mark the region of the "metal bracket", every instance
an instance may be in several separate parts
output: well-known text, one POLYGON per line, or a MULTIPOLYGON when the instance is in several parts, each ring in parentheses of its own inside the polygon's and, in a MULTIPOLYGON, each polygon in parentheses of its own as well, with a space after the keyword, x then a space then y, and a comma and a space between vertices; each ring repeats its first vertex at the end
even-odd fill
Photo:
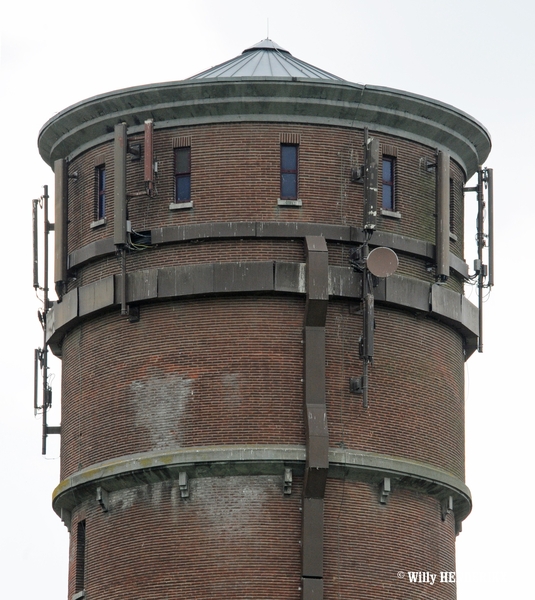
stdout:
POLYGON ((140 321, 140 306, 136 304, 137 305, 132 304, 128 306, 128 319, 130 323, 136 323, 140 321))
POLYGON ((107 490, 101 487, 97 487, 96 494, 97 492, 97 500, 101 507, 103 511, 104 512, 108 512, 109 508, 109 494, 107 490))
POLYGON ((349 379, 350 389, 350 393, 355 394, 362 394, 363 392, 363 386, 362 377, 352 377, 349 379))
POLYGON ((141 157, 141 144, 139 143, 136 143, 132 144, 128 144, 127 148, 127 152, 132 156, 131 161, 132 162, 136 162, 140 161, 141 157))
POLYGON ((360 166, 353 167, 351 170, 351 175, 350 175, 352 184, 353 183, 357 183, 362 184, 364 183, 364 165, 360 165, 360 166))
POLYGON ((453 496, 449 496, 441 502, 441 516, 443 521, 445 521, 447 516, 448 515, 452 513, 454 508, 453 501, 453 496))
POLYGON ((437 168, 437 163, 435 162, 430 161, 427 157, 425 160, 425 170, 428 172, 430 172, 437 168))
POLYGON ((189 498, 189 482, 187 472, 183 471, 182 471, 180 472, 179 473, 179 484, 180 494, 183 499, 189 498))
POLYGON ((391 480, 389 477, 385 477, 380 485, 380 489, 379 502, 382 504, 386 504, 389 496, 391 492, 391 480))
POLYGON ((366 260, 363 254, 363 246, 359 246, 357 247, 353 247, 350 251, 349 262, 355 271, 359 272, 363 272, 366 267, 366 260))
POLYGON ((290 468, 285 468, 284 476, 284 480, 283 491, 284 495, 291 495, 292 487, 292 469, 290 468))

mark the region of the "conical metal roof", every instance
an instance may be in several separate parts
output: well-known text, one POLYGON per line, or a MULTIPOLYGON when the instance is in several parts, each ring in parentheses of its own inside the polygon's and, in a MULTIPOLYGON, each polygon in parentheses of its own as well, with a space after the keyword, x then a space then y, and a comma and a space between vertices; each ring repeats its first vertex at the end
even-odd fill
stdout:
POLYGON ((414 141, 427 146, 446 150, 463 167, 468 179, 485 160, 490 151, 491 143, 489 134, 483 126, 470 116, 442 102, 407 92, 377 86, 352 83, 297 59, 270 39, 266 39, 243 51, 241 55, 186 80, 159 83, 118 90, 84 100, 58 113, 43 126, 39 135, 39 152, 52 168, 55 160, 67 157, 71 160, 83 152, 113 138, 115 124, 121 121, 128 123, 129 133, 136 134, 143 131, 145 120, 152 119, 160 128, 185 127, 201 124, 241 122, 265 122, 319 124, 357 129, 369 127, 376 131, 414 141))
POLYGON ((293 57, 290 52, 269 39, 266 39, 244 50, 241 55, 189 78, 191 80, 207 79, 252 77, 267 78, 306 78, 318 80, 345 81, 343 79, 293 57))

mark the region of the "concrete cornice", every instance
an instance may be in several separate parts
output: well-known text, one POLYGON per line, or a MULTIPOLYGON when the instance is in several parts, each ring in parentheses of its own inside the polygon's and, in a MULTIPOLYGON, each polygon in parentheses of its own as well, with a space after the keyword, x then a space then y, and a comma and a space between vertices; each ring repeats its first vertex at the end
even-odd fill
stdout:
MULTIPOLYGON (((228 294, 269 293, 281 294, 286 293, 305 294, 306 275, 304 263, 297 263, 273 261, 250 261, 246 262, 228 262, 145 269, 127 273, 126 298, 127 303, 141 304, 157 300, 228 294)), ((437 284, 431 284, 407 277, 395 275, 381 282, 375 291, 376 302, 427 314, 450 325, 464 336, 467 357, 475 350, 478 333, 478 310, 463 295, 437 284)), ((121 275, 112 275, 95 282, 75 289, 64 295, 61 302, 55 303, 47 313, 47 342, 54 353, 61 354, 61 341, 64 335, 82 320, 114 307, 120 303, 121 275)), ((330 266, 329 271, 329 293, 330 297, 361 298, 361 274, 348 267, 330 266)))
MULTIPOLYGON (((258 238, 292 239, 315 235, 321 235, 328 241, 362 244, 366 238, 362 228, 352 226, 298 222, 241 221, 239 222, 209 222, 197 224, 160 227, 151 230, 152 244, 156 245, 197 240, 215 239, 258 238)), ((429 242, 387 232, 375 231, 369 243, 370 247, 387 246, 396 251, 434 262, 435 258, 435 245, 429 242)), ((77 268, 90 261, 116 253, 113 237, 98 240, 80 248, 71 253, 68 258, 68 269, 77 268)), ((468 278, 468 266, 463 260, 450 252, 449 261, 451 268, 463 278, 468 278)))
MULTIPOLYGON (((292 468, 298 476, 303 476, 307 452, 304 446, 292 445, 230 445, 196 447, 160 452, 156 451, 126 456, 96 464, 77 472, 61 482, 53 492, 53 507, 58 516, 64 511, 70 512, 78 504, 86 498, 96 498, 96 490, 100 486, 109 492, 167 480, 178 480, 180 472, 186 472, 189 478, 249 475, 284 475, 284 468, 292 468)), ((436 497, 442 501, 452 496, 456 521, 461 522, 471 511, 471 496, 468 487, 458 478, 433 466, 400 458, 355 450, 330 448, 328 478, 342 479, 379 484, 385 476, 392 478, 396 487, 411 489, 436 497)))
POLYGON ((486 159, 491 149, 490 136, 485 128, 471 116, 442 102, 400 90, 338 81, 326 81, 295 78, 250 78, 190 80, 141 86, 115 91, 90 98, 64 109, 48 121, 40 131, 38 143, 41 156, 51 167, 58 158, 71 159, 94 146, 113 139, 114 125, 126 121, 130 133, 141 132, 145 119, 153 119, 155 130, 201 124, 232 122, 269 122, 326 125, 363 129, 393 135, 446 151, 461 165, 469 178, 486 159))

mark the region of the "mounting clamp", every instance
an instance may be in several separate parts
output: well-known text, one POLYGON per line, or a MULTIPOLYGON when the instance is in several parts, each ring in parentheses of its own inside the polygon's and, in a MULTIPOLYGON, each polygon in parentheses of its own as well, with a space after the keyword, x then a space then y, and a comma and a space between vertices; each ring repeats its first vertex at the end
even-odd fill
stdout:
POLYGON ((449 496, 443 500, 441 504, 441 516, 443 521, 445 521, 448 514, 454 513, 453 512, 454 507, 453 504, 453 496, 449 496))
POLYGON ((284 495, 291 495, 292 487, 292 469, 290 468, 285 468, 284 476, 284 480, 283 491, 284 495))
POLYGON ((350 389, 350 393, 355 394, 362 394, 363 392, 363 384, 362 377, 352 377, 349 379, 350 389))
POLYGON ((188 472, 183 471, 179 472, 179 486, 181 498, 185 499, 190 497, 189 496, 189 482, 187 473, 188 472))
POLYGON ((108 512, 109 508, 109 494, 107 490, 101 487, 97 487, 96 493, 97 495, 97 500, 101 507, 103 511, 104 512, 108 512))
POLYGON ((386 504, 389 496, 391 492, 391 480, 389 477, 385 477, 380 485, 380 489, 379 502, 382 504, 386 504))

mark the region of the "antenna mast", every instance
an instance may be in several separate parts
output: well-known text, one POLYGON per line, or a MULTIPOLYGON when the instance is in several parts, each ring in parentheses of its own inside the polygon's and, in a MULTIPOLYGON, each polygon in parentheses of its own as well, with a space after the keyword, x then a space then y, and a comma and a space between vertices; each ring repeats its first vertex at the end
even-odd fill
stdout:
POLYGON ((41 409, 42 413, 42 454, 46 455, 46 441, 48 434, 60 434, 60 427, 48 427, 47 422, 47 412, 52 404, 52 390, 49 382, 48 369, 47 322, 47 316, 50 308, 49 293, 49 247, 48 234, 54 230, 54 224, 48 221, 48 205, 49 201, 48 186, 44 185, 44 194, 38 199, 33 200, 33 212, 32 216, 33 232, 33 289, 43 291, 43 312, 39 311, 38 315, 43 331, 43 347, 34 351, 34 413, 41 409), (43 209, 43 229, 44 233, 43 244, 43 276, 44 280, 42 288, 39 284, 39 276, 38 225, 37 211, 40 205, 43 209), (41 405, 39 405, 38 395, 39 385, 39 367, 42 373, 42 392, 41 405))
POLYGON ((478 257, 474 262, 475 275, 471 279, 477 278, 479 318, 479 331, 478 352, 483 353, 483 293, 485 288, 491 289, 494 284, 494 261, 493 218, 493 169, 480 167, 478 171, 478 182, 476 187, 463 188, 463 192, 477 192, 477 228, 476 237, 478 257), (488 265, 484 263, 484 248, 487 248, 488 265), (488 209, 488 225, 485 224, 485 209, 488 209), (485 188, 487 188, 487 205, 485 201, 485 188))

